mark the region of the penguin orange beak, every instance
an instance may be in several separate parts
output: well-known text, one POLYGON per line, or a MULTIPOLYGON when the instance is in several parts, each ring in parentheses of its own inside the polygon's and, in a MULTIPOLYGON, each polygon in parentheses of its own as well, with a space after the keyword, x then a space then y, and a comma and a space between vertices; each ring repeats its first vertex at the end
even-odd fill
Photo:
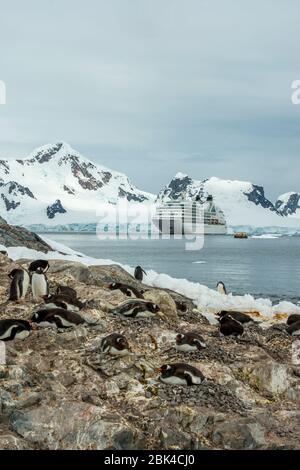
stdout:
POLYGON ((161 373, 162 372, 162 368, 160 367, 158 368, 157 368, 154 370, 158 373, 161 373))

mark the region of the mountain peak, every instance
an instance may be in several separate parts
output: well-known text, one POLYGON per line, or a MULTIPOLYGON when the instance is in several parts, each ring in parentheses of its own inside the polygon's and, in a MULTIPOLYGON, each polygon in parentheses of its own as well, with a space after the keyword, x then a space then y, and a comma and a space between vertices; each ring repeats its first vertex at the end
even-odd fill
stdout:
POLYGON ((44 163, 48 162, 54 158, 59 159, 70 155, 80 157, 82 156, 67 143, 62 141, 52 144, 47 144, 37 148, 24 160, 35 161, 40 163, 44 163))

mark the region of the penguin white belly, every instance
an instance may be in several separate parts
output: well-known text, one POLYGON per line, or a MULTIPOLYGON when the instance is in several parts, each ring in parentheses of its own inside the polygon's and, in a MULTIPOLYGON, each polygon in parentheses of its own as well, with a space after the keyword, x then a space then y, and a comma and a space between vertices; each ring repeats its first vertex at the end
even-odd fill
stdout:
POLYGON ((14 325, 13 325, 3 333, 0 336, 0 340, 2 340, 10 337, 13 329, 17 327, 14 325))
POLYGON ((190 376, 191 380, 193 384, 201 384, 202 381, 200 377, 194 375, 188 372, 185 372, 186 375, 190 376))
POLYGON ((32 286, 31 284, 33 299, 36 301, 40 300, 40 298, 46 295, 48 291, 48 287, 46 279, 44 275, 40 274, 34 273, 32 277, 32 286))
POLYGON ((79 311, 79 308, 77 306, 66 303, 67 309, 68 310, 75 311, 79 311))
POLYGON ((176 385, 185 385, 187 384, 186 380, 176 376, 171 376, 169 377, 161 377, 161 381, 167 384, 176 385))
POLYGON ((39 322, 37 325, 40 327, 49 327, 56 328, 56 327, 55 323, 48 322, 46 321, 41 321, 43 322, 39 322))
POLYGON ((156 314, 152 312, 148 311, 140 311, 142 312, 138 312, 136 316, 138 318, 147 318, 156 316, 156 314))
POLYGON ((24 270, 23 287, 22 297, 20 298, 25 298, 25 297, 27 293, 30 282, 30 277, 27 271, 24 270))
POLYGON ((24 340, 26 338, 30 335, 30 332, 28 330, 24 330, 20 332, 18 332, 16 333, 15 338, 16 339, 24 340))
POLYGON ((187 352, 192 352, 197 350, 197 346, 195 344, 194 346, 187 344, 182 344, 180 345, 176 345, 175 347, 178 351, 187 352))
POLYGON ((124 356, 128 354, 128 350, 127 349, 119 350, 112 346, 111 345, 109 352, 112 355, 124 356))
POLYGON ((295 336, 300 336, 300 327, 299 329, 293 332, 292 335, 295 336))
POLYGON ((58 308, 56 304, 52 303, 46 303, 44 306, 44 308, 49 309, 58 308))

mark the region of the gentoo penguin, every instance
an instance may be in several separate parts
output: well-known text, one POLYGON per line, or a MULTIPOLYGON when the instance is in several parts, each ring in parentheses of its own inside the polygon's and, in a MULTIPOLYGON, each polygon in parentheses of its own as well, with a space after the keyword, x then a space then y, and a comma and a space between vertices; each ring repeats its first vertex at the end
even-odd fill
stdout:
POLYGON ((8 275, 12 280, 10 287, 10 291, 9 300, 16 301, 18 301, 24 299, 26 295, 30 282, 30 277, 28 273, 25 269, 13 269, 8 275))
POLYGON ((47 326, 50 324, 54 324, 60 328, 66 328, 75 326, 81 324, 85 323, 85 320, 76 312, 59 308, 53 308, 51 309, 43 309, 39 310, 33 314, 32 318, 32 322, 40 324, 42 326, 47 326))
POLYGON ((220 318, 219 320, 220 324, 220 329, 219 331, 225 336, 238 336, 243 334, 244 330, 244 329, 241 323, 233 318, 231 315, 224 315, 226 316, 220 318))
POLYGON ((229 311, 222 311, 218 313, 219 318, 222 318, 229 315, 234 319, 243 324, 244 323, 252 322, 254 321, 250 316, 246 314, 241 312, 229 311))
POLYGON ((49 286, 47 277, 44 273, 41 267, 39 267, 32 273, 31 280, 31 288, 33 299, 36 302, 40 301, 45 296, 49 294, 49 286))
POLYGON ((45 304, 45 308, 62 308, 68 310, 74 311, 78 311, 85 307, 85 304, 78 300, 77 298, 71 297, 69 295, 61 294, 56 294, 52 295, 46 295, 43 297, 45 304))
POLYGON ((201 384, 204 380, 204 376, 201 371, 194 367, 188 364, 182 363, 178 363, 174 364, 164 364, 157 370, 161 373, 160 380, 166 384, 179 385, 197 385, 201 384))
POLYGON ((0 340, 4 341, 8 341, 16 339, 24 339, 28 337, 30 333, 31 329, 31 325, 28 321, 17 319, 5 319, 0 321, 0 340))
POLYGON ((111 290, 119 290, 123 293, 129 297, 144 298, 142 293, 137 289, 129 285, 121 283, 113 282, 108 285, 108 288, 111 290))
POLYGON ((59 285, 56 290, 56 294, 59 295, 61 294, 66 295, 75 299, 77 298, 77 294, 76 290, 68 286, 59 285))
POLYGON ((40 268, 43 273, 46 273, 50 266, 47 260, 36 260, 31 263, 30 264, 28 269, 30 273, 37 271, 38 268, 40 268))
POLYGON ((125 302, 110 311, 110 312, 114 314, 119 314, 128 317, 132 318, 137 317, 154 317, 159 310, 158 305, 152 302, 139 299, 133 299, 125 302))
POLYGON ((296 322, 300 321, 300 314, 293 314, 289 316, 287 320, 287 325, 290 325, 296 322))
POLYGON ((143 279, 143 274, 147 275, 147 274, 143 269, 141 266, 137 266, 134 271, 134 275, 135 279, 140 280, 138 281, 142 281, 143 279))
POLYGON ((216 287, 218 292, 222 294, 227 294, 226 288, 224 283, 220 281, 220 283, 219 281, 216 287))
POLYGON ((105 354, 117 355, 122 356, 129 354, 129 345, 125 336, 124 336, 120 334, 114 333, 102 339, 100 347, 101 352, 105 354))
POLYGON ((300 336, 300 320, 297 321, 289 325, 286 330, 290 335, 295 336, 300 336))
POLYGON ((188 333, 181 333, 177 334, 176 339, 176 344, 175 348, 180 351, 186 352, 190 352, 200 350, 204 348, 206 348, 206 344, 204 340, 201 336, 196 333, 190 332, 186 332, 188 333))

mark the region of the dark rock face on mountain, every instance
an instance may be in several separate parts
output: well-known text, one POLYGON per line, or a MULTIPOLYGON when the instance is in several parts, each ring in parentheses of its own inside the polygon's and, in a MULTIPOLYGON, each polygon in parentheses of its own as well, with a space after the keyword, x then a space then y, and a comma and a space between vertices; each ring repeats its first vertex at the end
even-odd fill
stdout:
POLYGON ((55 203, 50 206, 47 207, 47 215, 49 219, 53 219, 57 213, 65 213, 67 212, 63 207, 60 200, 59 199, 55 201, 55 203))
POLYGON ((252 202, 256 205, 259 205, 272 211, 276 211, 276 209, 271 201, 268 200, 265 196, 264 192, 264 188, 261 186, 256 185, 252 185, 252 189, 250 192, 246 192, 245 195, 247 196, 248 200, 252 202))
POLYGON ((294 193, 290 193, 287 195, 282 195, 285 197, 279 197, 279 198, 276 202, 275 206, 279 213, 280 213, 285 216, 292 215, 296 213, 299 208, 300 210, 300 194, 295 192, 294 193))
POLYGON ((182 175, 181 177, 176 176, 176 177, 172 179, 168 186, 167 186, 163 189, 159 195, 158 199, 165 200, 163 199, 168 198, 172 200, 176 200, 182 197, 183 197, 184 194, 189 188, 192 185, 193 181, 190 177, 186 175, 182 175))
MULTIPOLYGON (((89 323, 62 330, 49 327, 38 327, 24 341, 16 340, 6 343, 6 364, 0 364, 0 449, 111 449, 129 450, 140 449, 298 449, 300 436, 300 369, 294 359, 298 338, 285 334, 284 325, 277 324, 266 329, 254 324, 245 326, 245 337, 240 339, 221 337, 216 325, 211 325, 191 301, 173 292, 140 284, 119 266, 87 266, 74 262, 58 260, 50 262, 50 269, 47 274, 50 282, 50 291, 54 292, 59 284, 76 288, 79 298, 87 300, 87 307, 80 312, 89 323), (145 319, 120 318, 110 313, 111 309, 128 299, 122 292, 107 289, 107 283, 120 281, 144 289, 146 298, 160 306, 160 313, 157 318, 145 319), (163 364, 185 362, 200 369, 207 379, 199 386, 166 385, 160 382, 157 368, 163 364), (112 357, 100 353, 101 339, 114 332, 122 332, 129 342, 131 354, 123 357, 112 357), (179 331, 195 331, 202 335, 208 347, 190 354, 174 350, 175 336, 179 331), (177 311, 176 300, 187 303, 187 312, 177 311)), ((38 306, 31 303, 29 294, 24 304, 6 303, 9 286, 8 272, 18 265, 0 254, 0 319, 17 317, 28 321, 38 306)), ((28 261, 19 259, 18 264, 28 266, 28 261)))
POLYGON ((6 247, 15 246, 25 246, 31 249, 44 252, 52 251, 52 248, 46 243, 36 234, 24 228, 10 225, 0 216, 0 243, 6 247))

